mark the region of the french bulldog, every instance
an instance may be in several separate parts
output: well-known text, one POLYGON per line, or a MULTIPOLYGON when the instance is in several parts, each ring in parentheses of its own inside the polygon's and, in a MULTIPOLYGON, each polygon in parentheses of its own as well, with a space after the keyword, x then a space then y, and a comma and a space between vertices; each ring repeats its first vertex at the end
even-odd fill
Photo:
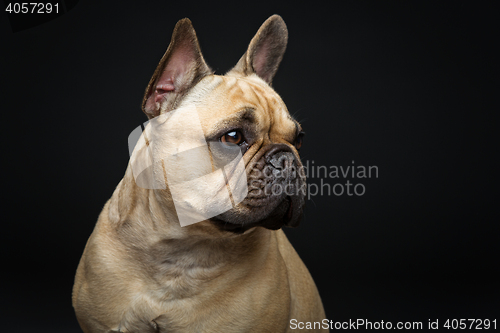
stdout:
MULTIPOLYGON (((72 301, 79 324, 84 332, 203 332, 292 332, 290 322, 321 322, 325 317, 321 299, 310 273, 282 231, 283 226, 295 227, 299 224, 305 200, 305 180, 299 155, 303 134, 301 125, 291 117, 284 102, 270 85, 284 54, 288 37, 286 25, 280 16, 273 15, 263 23, 236 66, 224 75, 215 75, 203 58, 195 32, 189 19, 182 19, 176 25, 169 45, 147 86, 141 108, 150 121, 168 125, 177 118, 183 126, 170 126, 175 134, 168 145, 160 134, 143 139, 143 149, 155 144, 156 149, 175 149, 191 139, 200 127, 206 142, 217 143, 217 149, 209 149, 212 170, 218 170, 216 150, 237 152, 244 172, 244 195, 237 201, 231 193, 229 209, 182 227, 178 204, 187 202, 192 209, 202 209, 211 196, 204 195, 205 187, 218 187, 216 177, 209 178, 197 191, 197 200, 187 196, 181 200, 175 200, 172 180, 184 179, 207 162, 179 160, 175 169, 163 161, 157 162, 146 176, 164 185, 156 187, 140 186, 131 162, 111 198, 105 205, 85 248, 76 273, 72 301)), ((230 169, 223 179, 235 177, 230 169)))

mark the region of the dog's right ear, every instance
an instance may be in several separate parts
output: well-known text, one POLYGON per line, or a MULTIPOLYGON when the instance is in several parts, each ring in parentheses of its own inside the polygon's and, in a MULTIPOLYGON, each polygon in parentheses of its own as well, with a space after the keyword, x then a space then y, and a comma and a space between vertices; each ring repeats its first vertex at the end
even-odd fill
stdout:
POLYGON ((283 57, 287 45, 288 37, 288 31, 285 23, 279 15, 273 15, 265 21, 251 41, 245 54, 240 59, 234 68, 225 75, 238 77, 250 75, 254 73, 270 85, 273 78, 283 57))
POLYGON ((195 31, 190 20, 185 18, 177 23, 174 29, 169 47, 161 59, 146 89, 142 104, 142 109, 149 119, 156 117, 162 112, 167 112, 177 107, 182 98, 190 88, 200 81, 203 77, 212 73, 205 61, 202 55, 195 31))

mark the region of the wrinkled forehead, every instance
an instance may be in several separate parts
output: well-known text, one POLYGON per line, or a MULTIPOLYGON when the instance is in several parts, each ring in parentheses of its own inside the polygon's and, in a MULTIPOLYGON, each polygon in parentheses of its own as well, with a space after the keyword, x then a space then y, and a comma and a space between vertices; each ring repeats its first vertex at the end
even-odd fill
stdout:
POLYGON ((277 93, 257 76, 253 75, 242 78, 222 76, 218 75, 212 75, 204 78, 190 93, 189 96, 183 103, 192 103, 197 106, 199 116, 203 125, 209 126, 219 120, 230 116, 244 110, 253 110, 257 121, 262 125, 266 127, 275 122, 283 122, 292 121, 285 104, 277 93))

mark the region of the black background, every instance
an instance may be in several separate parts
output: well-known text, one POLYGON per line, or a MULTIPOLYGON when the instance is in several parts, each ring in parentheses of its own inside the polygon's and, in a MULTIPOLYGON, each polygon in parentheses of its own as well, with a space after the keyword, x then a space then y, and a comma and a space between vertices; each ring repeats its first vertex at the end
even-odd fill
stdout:
MULTIPOLYGON (((232 67, 243 53, 263 20, 275 13, 282 15, 289 29, 289 47, 273 85, 306 132, 303 160, 326 166, 377 165, 379 178, 350 180, 366 185, 364 196, 316 196, 308 202, 301 227, 285 231, 317 283, 329 319, 337 321, 361 318, 377 321, 424 321, 451 318, 499 318, 499 227, 494 204, 499 198, 495 184, 498 150, 497 128, 493 94, 498 88, 497 55, 493 53, 499 41, 497 19, 492 2, 457 1, 448 3, 396 2, 311 2, 263 3, 236 1, 230 3, 174 1, 81 1, 67 13, 47 23, 13 34, 6 13, 0 14, 1 53, 2 167, 2 289, 1 304, 2 332, 80 332, 71 305, 71 288, 78 261, 99 213, 123 175, 128 161, 127 137, 131 130, 146 120, 140 109, 143 91, 168 44, 176 21, 187 16, 193 21, 206 60, 220 75, 232 67)), ((326 179, 332 185, 345 179, 326 179)))

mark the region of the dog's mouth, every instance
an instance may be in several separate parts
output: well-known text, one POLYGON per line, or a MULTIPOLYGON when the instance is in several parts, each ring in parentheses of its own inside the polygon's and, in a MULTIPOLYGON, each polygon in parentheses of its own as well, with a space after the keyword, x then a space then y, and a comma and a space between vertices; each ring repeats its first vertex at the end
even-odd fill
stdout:
POLYGON ((248 223, 237 223, 230 221, 224 221, 219 217, 215 217, 211 219, 213 223, 217 225, 220 229, 237 233, 242 233, 256 226, 261 226, 273 230, 279 229, 283 226, 294 226, 301 218, 301 213, 294 211, 294 205, 291 197, 287 196, 267 217, 259 221, 248 223), (299 214, 299 216, 295 215, 299 214))

